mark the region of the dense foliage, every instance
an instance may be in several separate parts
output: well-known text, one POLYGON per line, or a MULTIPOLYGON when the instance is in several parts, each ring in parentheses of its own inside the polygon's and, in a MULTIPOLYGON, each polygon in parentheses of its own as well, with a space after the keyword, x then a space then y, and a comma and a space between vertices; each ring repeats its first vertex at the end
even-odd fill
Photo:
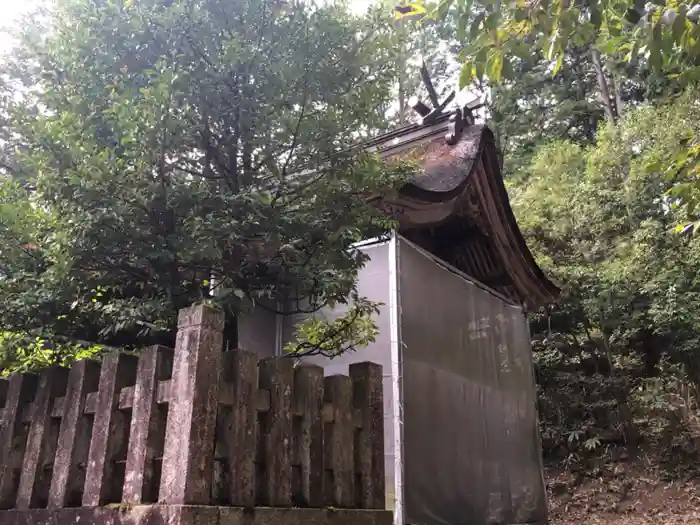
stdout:
MULTIPOLYGON (((406 174, 405 166, 387 166, 353 148, 359 140, 383 130, 395 80, 391 26, 377 13, 357 18, 341 5, 249 0, 235 2, 215 0, 112 2, 64 0, 50 13, 25 22, 21 44, 3 64, 4 176, 0 183, 0 330, 6 330, 7 366, 16 366, 18 342, 43 341, 38 347, 50 353, 63 340, 129 346, 171 341, 176 311, 200 300, 214 301, 232 317, 253 305, 292 312, 347 300, 353 293, 355 276, 365 257, 350 246, 360 239, 382 234, 392 225, 370 204, 368 197, 388 191, 406 174)), ((342 329, 347 345, 373 338, 373 324, 366 319, 376 306, 358 297, 342 329)))
MULTIPOLYGON (((513 204, 531 247, 549 273, 565 285, 562 302, 538 313, 532 324, 543 389, 560 397, 558 403, 571 403, 571 390, 577 382, 598 376, 598 381, 589 379, 584 391, 599 383, 602 389, 611 387, 604 375, 617 381, 617 397, 600 396, 609 405, 603 410, 588 398, 586 405, 588 425, 595 419, 589 411, 596 411, 605 418, 625 404, 629 393, 643 387, 645 379, 658 378, 669 365, 682 372, 699 393, 698 359, 700 291, 697 268, 700 261, 700 238, 676 233, 680 210, 665 196, 675 183, 667 177, 663 160, 683 149, 687 134, 700 131, 700 110, 694 90, 671 103, 659 106, 645 105, 627 113, 616 126, 608 125, 598 131, 595 143, 585 146, 563 140, 539 147, 517 183, 512 186, 513 204)), ((549 424, 545 433, 551 439, 553 429, 563 427, 549 424)), ((565 446, 564 436, 559 436, 558 446, 565 446)), ((588 440, 597 436, 583 431, 588 440)))
MULTIPOLYGON (((700 4, 695 0, 660 0, 656 2, 593 0, 556 0, 513 2, 461 0, 441 0, 435 10, 437 18, 442 19, 455 11, 456 38, 463 44, 459 55, 463 62, 459 83, 465 87, 475 78, 487 77, 491 82, 498 83, 505 78, 518 83, 526 70, 532 67, 532 56, 544 57, 545 71, 555 77, 567 66, 578 68, 577 75, 581 80, 578 92, 569 100, 583 102, 581 87, 591 73, 597 89, 597 97, 606 119, 614 123, 622 116, 630 81, 649 95, 668 94, 668 77, 681 86, 700 82, 700 4), (580 55, 586 55, 585 66, 581 68, 580 55)), ((680 179, 676 188, 676 196, 685 209, 691 227, 700 226, 697 204, 700 200, 700 186, 698 182, 700 154, 700 136, 688 136, 688 148, 666 160, 670 170, 680 179)), ((534 100, 542 97, 539 91, 534 100)))

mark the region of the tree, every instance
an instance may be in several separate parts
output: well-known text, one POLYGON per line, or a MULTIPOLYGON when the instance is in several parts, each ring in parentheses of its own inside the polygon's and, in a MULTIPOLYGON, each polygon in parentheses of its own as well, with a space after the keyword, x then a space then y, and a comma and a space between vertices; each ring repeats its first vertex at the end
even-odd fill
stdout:
POLYGON ((584 58, 579 53, 573 53, 557 76, 553 78, 550 71, 550 64, 539 53, 527 59, 512 60, 513 76, 492 87, 489 106, 490 124, 496 132, 504 157, 507 176, 527 177, 527 170, 531 157, 536 153, 539 146, 555 140, 571 140, 580 144, 594 143, 596 130, 604 115, 596 96, 595 76, 584 58))
MULTIPOLYGON (((586 49, 572 46, 566 52, 562 65, 556 75, 552 75, 552 61, 546 59, 542 52, 535 51, 528 57, 512 57, 508 59, 510 75, 491 87, 489 101, 490 124, 497 134, 505 159, 506 174, 527 177, 527 168, 532 156, 540 146, 556 140, 570 140, 582 145, 595 143, 598 127, 607 119, 606 114, 611 111, 614 116, 613 123, 624 112, 647 102, 662 102, 680 91, 677 83, 644 67, 614 69, 615 94, 608 107, 600 95, 597 72, 586 49)), ((607 73, 606 78, 612 83, 613 76, 607 73)))
MULTIPOLYGON (((615 123, 622 113, 624 87, 620 85, 621 77, 630 76, 625 70, 635 71, 643 80, 646 91, 653 91, 661 76, 668 76, 660 84, 667 84, 670 78, 681 87, 700 82, 700 4, 693 0, 646 3, 635 0, 612 2, 605 0, 554 0, 550 2, 475 2, 471 0, 442 0, 436 10, 438 18, 446 17, 451 9, 457 11, 458 38, 464 45, 459 57, 464 61, 460 78, 462 85, 467 85, 475 75, 478 79, 485 76, 493 83, 513 76, 512 61, 531 57, 534 51, 543 53, 552 75, 556 76, 575 50, 584 50, 594 72, 600 100, 607 120, 615 123)), ((667 160, 672 174, 679 183, 675 196, 680 199, 693 222, 693 227, 698 226, 696 204, 700 199, 700 186, 698 182, 700 151, 700 139, 688 136, 688 148, 676 157, 667 160)))
MULTIPOLYGON (((0 328, 18 334, 132 346, 171 341, 177 310, 199 300, 215 301, 233 317, 252 304, 267 308, 303 304, 312 311, 352 296, 355 277, 365 258, 352 243, 385 232, 392 223, 370 204, 367 197, 389 191, 406 175, 406 165, 387 165, 357 149, 358 140, 383 130, 395 72, 389 24, 376 13, 371 17, 352 17, 342 4, 247 0, 108 1, 65 0, 49 15, 26 23, 22 43, 5 67, 13 92, 7 99, 15 151, 13 177, 3 181, 0 216, 3 238, 13 242, 0 248, 0 328)), ((370 314, 374 306, 358 297, 350 314, 370 314)), ((372 335, 371 330, 360 330, 359 340, 372 335)))
MULTIPOLYGON (((675 103, 659 107, 647 105, 630 112, 617 127, 609 126, 600 132, 596 144, 584 147, 568 142, 553 143, 540 149, 529 168, 533 176, 513 189, 514 209, 533 249, 550 272, 568 284, 568 305, 577 304, 577 314, 568 308, 550 320, 545 329, 563 327, 562 332, 576 333, 586 340, 592 334, 604 358, 607 338, 619 348, 637 350, 646 356, 646 349, 636 346, 635 341, 654 348, 656 339, 691 337, 694 341, 698 335, 692 311, 698 306, 695 262, 700 253, 697 239, 676 236, 672 230, 679 213, 670 200, 658 198, 673 184, 666 179, 661 159, 683 146, 679 142, 689 128, 697 131, 700 116, 691 91, 675 103), (678 297, 684 297, 683 304, 677 302, 678 297)), ((662 342, 656 349, 668 347, 668 342, 662 342)))
MULTIPOLYGON (((545 411, 548 438, 559 447, 565 446, 567 432, 578 431, 577 424, 585 428, 585 439, 611 433, 616 423, 609 418, 633 392, 642 392, 646 380, 658 378, 666 380, 665 363, 680 368, 695 387, 696 395, 700 392, 700 357, 698 353, 700 301, 697 270, 700 259, 700 245, 698 237, 677 235, 673 230, 683 213, 666 194, 675 183, 667 178, 664 160, 681 152, 685 135, 700 132, 700 115, 693 90, 669 104, 644 104, 624 114, 617 126, 609 123, 598 132, 595 144, 583 145, 563 140, 539 147, 528 168, 529 178, 510 180, 514 211, 530 246, 547 272, 566 287, 559 304, 534 313, 531 324, 544 404, 551 404, 545 411)), ((630 425, 628 413, 618 417, 630 425)))
MULTIPOLYGON (((529 41, 545 52, 547 59, 554 61, 553 74, 557 73, 563 62, 566 50, 573 46, 586 46, 591 54, 591 60, 601 75, 601 53, 613 58, 624 57, 628 62, 647 61, 651 67, 657 70, 676 72, 688 82, 700 79, 700 50, 697 46, 697 40, 700 35, 700 9, 694 0, 678 2, 668 1, 646 4, 631 0, 616 3, 601 0, 503 3, 483 2, 476 3, 471 0, 443 0, 436 11, 439 16, 444 16, 452 6, 456 6, 461 30, 458 38, 467 44, 464 55, 472 59, 465 64, 464 76, 487 74, 490 79, 496 80, 509 71, 505 68, 508 57, 524 55, 527 51, 524 45, 529 41)), ((608 88, 608 80, 603 78, 600 84, 601 89, 608 88)))

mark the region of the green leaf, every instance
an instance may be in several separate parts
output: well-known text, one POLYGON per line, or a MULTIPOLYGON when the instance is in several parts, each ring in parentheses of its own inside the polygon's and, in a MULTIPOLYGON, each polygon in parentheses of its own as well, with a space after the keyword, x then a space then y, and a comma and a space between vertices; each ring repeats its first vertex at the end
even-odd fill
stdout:
POLYGON ((652 43, 650 50, 649 61, 650 65, 654 70, 659 71, 661 70, 663 63, 663 58, 661 52, 661 43, 656 41, 652 43))
POLYGON ((461 8, 459 13, 457 16, 457 28, 456 35, 458 39, 462 40, 467 37, 466 32, 466 28, 469 21, 471 15, 471 11, 473 0, 466 0, 465 4, 461 8))
POLYGON ((485 13, 481 13, 474 19, 470 27, 469 36, 470 41, 474 41, 477 37, 480 30, 481 24, 485 17, 485 13))
POLYGON ((558 57, 552 72, 552 76, 555 77, 558 73, 562 66, 564 57, 564 53, 560 53, 558 57))
POLYGON ((440 0, 437 8, 435 14, 436 18, 440 19, 444 19, 446 17, 449 10, 453 4, 454 0, 440 0))
POLYGON ((649 173, 655 173, 659 171, 662 167, 662 163, 661 160, 657 159, 649 163, 644 166, 646 172, 649 173))
POLYGON ((478 80, 484 77, 486 70, 488 55, 488 48, 483 47, 479 50, 473 62, 475 75, 478 80))
POLYGON ((474 76, 474 66, 472 62, 468 61, 463 64, 460 71, 459 84, 459 88, 462 89, 470 85, 474 76))
POLYGON ((495 48, 489 58, 488 65, 488 78, 493 81, 497 83, 501 80, 502 71, 503 67, 503 56, 501 51, 495 48))
POLYGON ((680 44, 683 40, 684 35, 686 31, 686 18, 685 13, 681 11, 677 15, 673 22, 672 26, 672 30, 673 38, 675 42, 680 44))
POLYGON ((649 50, 650 55, 649 58, 650 65, 654 70, 659 71, 661 70, 663 63, 663 59, 662 52, 663 48, 662 33, 662 27, 660 22, 657 22, 653 28, 650 35, 649 50))
POLYGON ((485 20, 484 25, 487 29, 491 30, 495 30, 497 28, 500 21, 500 12, 496 11, 497 12, 490 13, 485 20))
POLYGON ((511 63, 511 61, 507 59, 505 53, 504 55, 504 59, 502 65, 502 69, 501 76, 505 79, 510 79, 514 78, 514 72, 511 63))

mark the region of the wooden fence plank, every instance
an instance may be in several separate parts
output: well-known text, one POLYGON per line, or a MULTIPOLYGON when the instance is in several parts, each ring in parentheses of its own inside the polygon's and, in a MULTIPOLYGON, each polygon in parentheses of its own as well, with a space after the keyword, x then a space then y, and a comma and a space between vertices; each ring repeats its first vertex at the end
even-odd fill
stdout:
POLYGON ((129 422, 125 414, 119 411, 119 395, 122 388, 132 385, 135 381, 137 357, 121 353, 113 353, 103 357, 92 432, 88 457, 82 505, 88 507, 120 502, 123 480, 118 478, 114 468, 118 453, 127 446, 124 440, 129 422))
POLYGON ((23 374, 12 374, 9 379, 5 399, 2 426, 0 430, 0 509, 11 509, 15 504, 18 489, 16 477, 16 472, 22 468, 26 446, 26 442, 22 417, 23 410, 33 400, 38 384, 38 376, 23 374))
POLYGON ((260 389, 270 390, 270 408, 265 417, 265 434, 263 438, 265 465, 262 500, 263 504, 269 506, 291 506, 292 500, 291 495, 292 479, 291 456, 292 418, 291 413, 292 389, 294 378, 294 365, 291 359, 268 358, 260 361, 259 366, 259 381, 260 389))
POLYGON ((302 366, 295 369, 294 396, 295 412, 300 419, 300 426, 298 434, 295 438, 296 455, 300 463, 300 488, 299 493, 295 495, 295 505, 310 507, 319 507, 324 505, 324 448, 323 441, 324 373, 322 368, 317 366, 302 366))
POLYGON ((100 362, 85 360, 75 362, 70 370, 64 404, 64 410, 60 428, 53 473, 48 501, 49 508, 59 508, 70 505, 79 505, 82 499, 82 491, 85 479, 85 470, 80 466, 86 464, 90 441, 88 416, 84 415, 85 401, 87 393, 97 391, 100 373, 100 362))
POLYGON ((158 493, 155 464, 156 456, 163 453, 167 420, 163 410, 158 407, 159 382, 172 377, 173 361, 173 350, 162 346, 155 346, 147 349, 139 356, 136 381, 133 395, 131 427, 127 455, 122 502, 129 504, 152 503, 157 501, 158 493))
POLYGON ((231 391, 231 409, 224 423, 225 440, 229 471, 228 475, 230 504, 235 506, 254 507, 256 494, 255 463, 257 436, 257 412, 255 402, 258 386, 258 360, 256 354, 239 350, 224 353, 223 381, 231 391))
POLYGON ((38 506, 42 485, 44 481, 44 459, 44 451, 51 426, 51 416, 54 400, 65 390, 67 381, 67 370, 58 368, 53 368, 45 371, 41 374, 37 391, 32 408, 30 416, 31 421, 17 495, 16 508, 22 510, 38 506))
POLYGON ((341 508, 351 508, 354 503, 354 434, 352 396, 352 381, 348 376, 333 375, 325 378, 324 391, 325 402, 332 403, 334 418, 325 434, 325 444, 326 448, 325 467, 327 474, 326 485, 327 504, 341 508))
POLYGON ((382 372, 382 366, 372 363, 366 362, 349 365, 349 374, 353 382, 353 400, 355 410, 360 412, 361 428, 355 441, 357 462, 356 471, 356 479, 359 483, 359 487, 355 487, 358 507, 366 509, 385 509, 384 430, 382 372))
POLYGON ((350 376, 323 377, 323 369, 315 366, 294 367, 293 360, 277 358, 258 360, 257 355, 239 350, 222 353, 223 315, 218 311, 201 306, 181 312, 176 351, 154 346, 137 357, 120 354, 107 355, 101 363, 79 360, 69 369, 51 369, 38 376, 13 376, 0 386, 0 508, 55 508, 75 506, 96 507, 111 503, 142 504, 208 505, 212 503, 212 489, 221 504, 248 507, 257 505, 380 509, 384 506, 383 408, 381 367, 367 362, 350 366, 350 376), (161 451, 163 456, 162 476, 157 467, 161 451), (218 486, 212 479, 215 473, 220 477, 218 486))
POLYGON ((205 505, 211 502, 219 386, 220 365, 222 350, 224 316, 221 311, 206 306, 197 306, 180 312, 177 335, 165 443, 159 501, 168 504, 194 504, 205 505))

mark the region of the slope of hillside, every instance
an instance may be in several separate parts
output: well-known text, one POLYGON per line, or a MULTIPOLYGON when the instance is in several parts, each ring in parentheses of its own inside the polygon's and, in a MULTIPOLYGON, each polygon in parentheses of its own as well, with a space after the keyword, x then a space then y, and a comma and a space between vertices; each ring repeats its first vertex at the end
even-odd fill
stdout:
POLYGON ((550 525, 700 525, 700 479, 696 476, 669 481, 664 480, 661 469, 649 458, 644 461, 612 464, 585 474, 577 474, 557 469, 547 469, 546 474, 549 495, 550 525))

